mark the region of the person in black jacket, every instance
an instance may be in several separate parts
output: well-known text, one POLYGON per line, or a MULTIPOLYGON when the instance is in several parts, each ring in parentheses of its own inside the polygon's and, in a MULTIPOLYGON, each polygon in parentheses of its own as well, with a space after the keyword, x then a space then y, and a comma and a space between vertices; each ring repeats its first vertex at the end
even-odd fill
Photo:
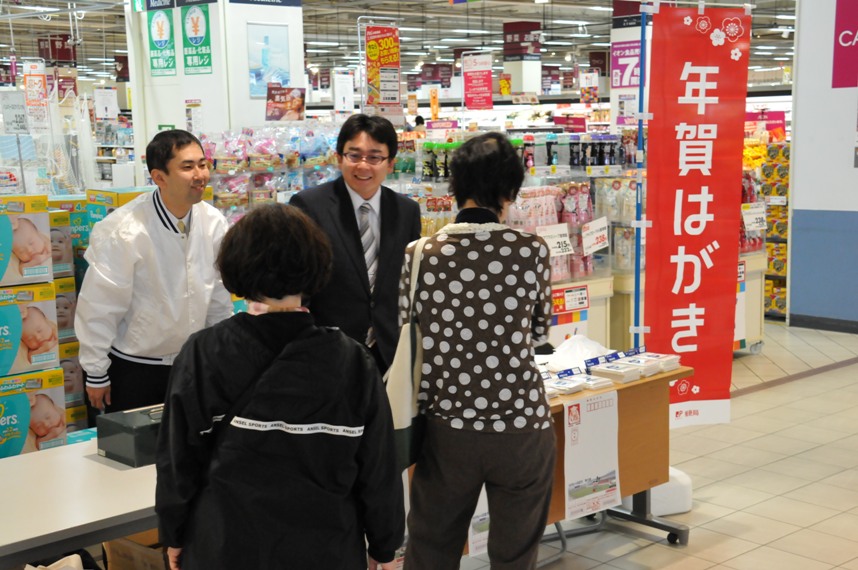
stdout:
POLYGON ((393 430, 389 405, 375 361, 365 348, 338 329, 315 326, 313 315, 301 305, 302 296, 315 294, 329 279, 332 253, 327 237, 305 214, 292 206, 272 205, 258 208, 240 220, 225 236, 217 264, 229 292, 266 305, 268 312, 260 315, 240 314, 192 335, 173 364, 158 444, 156 506, 162 543, 167 546, 171 570, 226 568, 322 568, 332 570, 393 569, 395 552, 405 537, 401 475, 395 471, 393 430))
POLYGON ((392 362, 399 336, 398 309, 399 275, 406 246, 421 236, 420 209, 417 202, 382 185, 387 175, 393 172, 398 146, 397 134, 391 123, 383 117, 354 114, 341 127, 337 142, 337 159, 342 176, 331 182, 299 192, 289 202, 305 211, 329 237, 333 251, 333 268, 330 282, 309 298, 309 306, 320 325, 337 326, 354 339, 367 344, 383 374, 392 362))

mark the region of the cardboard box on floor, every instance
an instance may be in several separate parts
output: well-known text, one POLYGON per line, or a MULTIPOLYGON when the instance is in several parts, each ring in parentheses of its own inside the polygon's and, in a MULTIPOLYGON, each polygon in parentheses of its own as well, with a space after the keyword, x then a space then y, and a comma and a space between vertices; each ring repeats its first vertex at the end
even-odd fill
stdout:
POLYGON ((170 567, 167 562, 166 555, 160 545, 157 528, 148 531, 103 543, 108 570, 166 570, 170 567))

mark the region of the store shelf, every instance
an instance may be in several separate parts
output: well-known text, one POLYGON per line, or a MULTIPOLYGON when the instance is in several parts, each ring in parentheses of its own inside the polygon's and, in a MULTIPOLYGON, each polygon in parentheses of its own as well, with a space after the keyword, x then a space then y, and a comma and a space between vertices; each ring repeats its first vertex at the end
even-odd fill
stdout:
POLYGON ((766 240, 767 242, 776 243, 780 243, 785 244, 789 241, 787 239, 778 237, 767 237, 766 240))
POLYGON ((786 280, 788 276, 784 275, 780 275, 776 274, 766 273, 765 276, 766 279, 777 280, 786 280))
POLYGON ((134 145, 133 144, 129 145, 118 145, 104 144, 100 144, 97 143, 94 145, 98 148, 129 148, 133 149, 134 145))

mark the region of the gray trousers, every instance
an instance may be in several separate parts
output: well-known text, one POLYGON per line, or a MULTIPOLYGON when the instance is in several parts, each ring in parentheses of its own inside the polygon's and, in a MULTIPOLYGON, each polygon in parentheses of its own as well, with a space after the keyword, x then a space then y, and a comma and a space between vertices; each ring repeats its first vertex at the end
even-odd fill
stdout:
POLYGON ((492 570, 527 570, 535 567, 539 542, 545 529, 550 500, 555 460, 555 435, 553 429, 511 434, 482 433, 453 429, 441 421, 430 417, 422 451, 414 470, 411 486, 411 504, 408 519, 408 540, 405 558, 405 570, 442 570, 459 568, 470 524, 482 485, 486 486, 490 519, 488 553, 492 570))

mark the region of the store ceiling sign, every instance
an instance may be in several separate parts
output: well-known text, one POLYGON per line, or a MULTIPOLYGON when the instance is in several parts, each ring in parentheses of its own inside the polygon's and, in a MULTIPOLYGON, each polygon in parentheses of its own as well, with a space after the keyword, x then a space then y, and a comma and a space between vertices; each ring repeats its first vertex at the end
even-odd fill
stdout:
POLYGON ((156 11, 161 10, 170 9, 175 7, 175 0, 146 0, 146 11, 156 11))
POLYGON ((528 60, 537 61, 541 60, 541 39, 542 35, 540 22, 524 21, 520 22, 507 22, 503 23, 504 42, 504 61, 523 61, 528 60))
POLYGON ((658 352, 680 354, 683 364, 696 368, 694 376, 673 383, 670 394, 672 427, 730 422, 730 393, 736 296, 736 264, 739 252, 736 231, 740 226, 740 194, 734 190, 741 185, 745 110, 751 26, 751 19, 742 8, 706 8, 701 15, 696 8, 663 7, 654 15, 649 106, 648 173, 647 185, 660 191, 647 193, 647 220, 653 222, 646 234, 647 285, 645 295, 647 349, 658 352))
POLYGON ((837 0, 835 19, 833 69, 832 88, 851 88, 858 87, 858 2, 854 0, 837 0))
POLYGON ((217 0, 176 0, 176 7, 187 7, 201 5, 217 3, 217 0))
POLYGON ((282 7, 301 7, 301 0, 229 0, 230 3, 237 4, 246 4, 263 6, 282 7))

